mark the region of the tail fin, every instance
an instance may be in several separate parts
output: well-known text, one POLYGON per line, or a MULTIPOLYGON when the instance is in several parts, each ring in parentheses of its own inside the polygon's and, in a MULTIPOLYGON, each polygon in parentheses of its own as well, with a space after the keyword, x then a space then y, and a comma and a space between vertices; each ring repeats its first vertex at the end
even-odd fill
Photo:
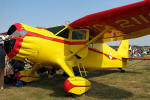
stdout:
POLYGON ((129 40, 122 40, 119 47, 118 48, 117 52, 124 58, 128 58, 129 54, 129 40))

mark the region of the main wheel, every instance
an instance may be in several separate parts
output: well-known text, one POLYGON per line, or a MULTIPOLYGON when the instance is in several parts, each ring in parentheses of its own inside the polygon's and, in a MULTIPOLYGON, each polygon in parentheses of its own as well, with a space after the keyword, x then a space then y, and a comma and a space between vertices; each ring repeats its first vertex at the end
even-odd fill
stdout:
POLYGON ((64 88, 67 93, 71 93, 77 95, 81 95, 85 93, 90 89, 91 85, 90 81, 89 81, 86 79, 82 77, 70 77, 66 80, 65 80, 64 84, 64 88))

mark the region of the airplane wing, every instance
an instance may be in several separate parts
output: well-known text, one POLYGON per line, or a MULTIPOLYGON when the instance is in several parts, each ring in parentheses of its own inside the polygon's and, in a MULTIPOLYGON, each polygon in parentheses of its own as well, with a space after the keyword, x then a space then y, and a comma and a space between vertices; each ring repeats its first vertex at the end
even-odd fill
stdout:
POLYGON ((89 15, 88 15, 73 22, 69 25, 73 28, 82 29, 80 28, 85 28, 90 30, 90 38, 92 38, 96 36, 101 32, 104 30, 105 26, 110 26, 114 28, 110 30, 101 36, 96 42, 100 43, 103 42, 115 41, 119 40, 135 38, 150 34, 150 0, 144 0, 139 2, 138 2, 120 7, 96 13, 89 15))
POLYGON ((7 35, 7 32, 2 32, 4 33, 0 33, 0 35, 7 35))

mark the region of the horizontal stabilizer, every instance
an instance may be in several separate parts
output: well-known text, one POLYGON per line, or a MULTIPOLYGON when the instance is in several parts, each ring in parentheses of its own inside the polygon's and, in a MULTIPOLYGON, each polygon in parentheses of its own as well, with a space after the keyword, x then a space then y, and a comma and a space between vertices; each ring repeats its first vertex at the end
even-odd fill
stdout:
POLYGON ((130 58, 124 58, 122 59, 126 59, 137 60, 150 60, 150 57, 132 57, 130 58))

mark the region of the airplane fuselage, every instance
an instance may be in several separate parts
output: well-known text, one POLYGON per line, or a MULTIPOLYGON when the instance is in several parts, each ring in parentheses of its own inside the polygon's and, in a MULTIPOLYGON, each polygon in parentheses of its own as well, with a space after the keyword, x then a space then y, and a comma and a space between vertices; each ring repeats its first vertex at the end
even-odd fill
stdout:
MULTIPOLYGON (((24 24, 21 24, 25 31, 26 30, 27 30, 26 34, 24 36, 18 37, 14 37, 15 42, 14 43, 13 48, 8 54, 9 57, 17 60, 21 60, 23 61, 26 59, 34 63, 38 63, 44 66, 51 66, 55 65, 62 66, 58 63, 61 61, 63 61, 70 67, 78 67, 79 63, 80 64, 86 68, 88 70, 95 70, 107 68, 118 68, 125 67, 127 63, 122 61, 122 57, 114 50, 107 45, 103 43, 99 44, 95 44, 92 46, 87 47, 87 49, 83 50, 81 56, 84 52, 85 53, 83 57, 79 58, 80 57, 80 53, 78 56, 78 54, 72 57, 71 59, 67 60, 66 61, 66 57, 73 53, 72 52, 76 51, 81 47, 86 44, 86 41, 81 40, 73 41, 72 40, 63 38, 64 37, 57 36, 48 31, 43 29, 39 29, 28 26, 24 24)), ((5 45, 11 44, 9 43, 5 43, 5 45)), ((7 49, 8 46, 4 48, 7 49)))

